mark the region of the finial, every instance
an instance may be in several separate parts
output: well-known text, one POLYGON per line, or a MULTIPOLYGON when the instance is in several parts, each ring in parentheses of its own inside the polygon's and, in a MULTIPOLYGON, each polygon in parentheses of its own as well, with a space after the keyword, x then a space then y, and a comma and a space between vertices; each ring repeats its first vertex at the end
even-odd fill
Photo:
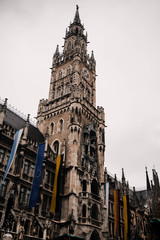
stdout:
POLYGON ((26 121, 29 122, 30 114, 28 114, 27 119, 26 121))
POLYGON ((79 8, 77 4, 76 7, 77 11, 79 8))

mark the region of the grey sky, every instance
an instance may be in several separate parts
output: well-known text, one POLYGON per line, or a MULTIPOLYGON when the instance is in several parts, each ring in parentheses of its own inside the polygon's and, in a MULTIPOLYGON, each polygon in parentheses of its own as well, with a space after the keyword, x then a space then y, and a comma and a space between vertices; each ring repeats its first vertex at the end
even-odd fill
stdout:
POLYGON ((80 14, 81 20, 87 30, 90 43, 88 46, 88 54, 93 49, 97 63, 97 105, 101 105, 105 108, 106 120, 106 151, 105 164, 111 173, 117 173, 118 178, 121 178, 121 168, 124 167, 126 178, 128 179, 131 186, 141 187, 145 186, 145 166, 147 166, 150 178, 153 165, 160 174, 160 109, 159 105, 160 101, 160 41, 160 1, 152 0, 79 0, 71 0, 0 0, 0 79, 1 83, 0 92, 1 99, 7 97, 10 104, 22 111, 26 114, 30 113, 32 118, 36 116, 39 99, 48 97, 50 77, 50 69, 53 55, 57 44, 63 47, 63 38, 65 34, 65 30, 73 20, 77 3, 80 8, 80 14))

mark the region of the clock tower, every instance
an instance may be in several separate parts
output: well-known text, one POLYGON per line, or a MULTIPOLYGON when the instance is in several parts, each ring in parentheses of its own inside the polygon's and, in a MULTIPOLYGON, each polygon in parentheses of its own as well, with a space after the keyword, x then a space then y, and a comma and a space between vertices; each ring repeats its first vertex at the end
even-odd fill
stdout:
POLYGON ((106 218, 104 198, 104 162, 105 140, 105 119, 103 107, 96 107, 96 63, 93 52, 89 55, 87 52, 87 43, 88 45, 87 35, 80 19, 78 6, 77 6, 74 20, 66 30, 64 41, 63 51, 61 54, 58 44, 53 57, 51 72, 51 76, 48 99, 42 99, 39 103, 37 117, 37 126, 44 135, 47 133, 49 145, 54 152, 62 155, 62 159, 61 183, 58 190, 59 196, 59 200, 56 206, 56 211, 54 215, 55 225, 56 230, 54 234, 61 235, 65 233, 69 233, 83 238, 87 240, 99 239, 103 239, 103 232, 106 232, 105 218, 106 218))

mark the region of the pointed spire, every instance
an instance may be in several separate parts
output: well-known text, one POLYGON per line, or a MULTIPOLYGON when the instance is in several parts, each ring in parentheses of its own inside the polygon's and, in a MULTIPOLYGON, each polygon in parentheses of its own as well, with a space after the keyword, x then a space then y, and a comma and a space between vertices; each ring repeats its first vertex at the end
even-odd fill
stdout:
POLYGON ((148 173, 147 166, 146 168, 146 181, 147 191, 150 191, 151 189, 149 178, 148 173))
POLYGON ((54 55, 58 55, 59 53, 59 45, 57 45, 56 50, 54 55))
POLYGON ((66 27, 65 39, 67 36, 67 32, 68 34, 67 29, 66 27))
POLYGON ((122 167, 122 180, 126 181, 125 180, 124 169, 122 167))
POLYGON ((81 23, 80 17, 79 14, 79 8, 77 4, 76 6, 76 11, 73 23, 81 23))
POLYGON ((91 55, 91 59, 94 60, 94 52, 92 50, 91 55))
POLYGON ((88 34, 86 30, 86 42, 88 38, 88 34))

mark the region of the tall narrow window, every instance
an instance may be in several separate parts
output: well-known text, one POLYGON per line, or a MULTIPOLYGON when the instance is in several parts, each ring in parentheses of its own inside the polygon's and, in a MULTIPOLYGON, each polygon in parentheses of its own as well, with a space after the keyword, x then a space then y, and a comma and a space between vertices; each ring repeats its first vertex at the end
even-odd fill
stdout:
POLYGON ((25 188, 21 186, 20 192, 19 201, 21 203, 23 203, 25 199, 25 188))
POLYGON ((30 194, 31 192, 28 188, 26 198, 26 202, 27 206, 28 206, 30 198, 30 194))
POLYGON ((68 82, 66 85, 65 93, 68 94, 70 91, 70 84, 68 82))
POLYGON ((86 180, 83 180, 82 191, 85 192, 87 191, 87 187, 86 180))
POLYGON ((54 132, 54 123, 51 123, 50 127, 51 125, 51 134, 55 133, 54 132))
POLYGON ((33 164, 31 164, 30 171, 30 177, 32 177, 33 179, 35 170, 35 165, 33 164))
POLYGON ((50 171, 46 170, 45 175, 45 182, 46 184, 49 183, 49 172, 50 171))
POLYGON ((94 179, 93 180, 91 186, 91 192, 96 195, 99 195, 99 189, 97 181, 94 179))
POLYGON ((82 217, 86 217, 86 206, 87 205, 83 204, 82 209, 82 217))
POLYGON ((58 156, 59 150, 59 142, 57 141, 55 141, 53 145, 54 151, 58 156))
POLYGON ((4 150, 2 149, 0 149, 0 163, 3 162, 4 156, 4 150))
POLYGON ((98 213, 99 215, 98 206, 95 204, 93 204, 91 210, 91 218, 96 219, 94 220, 98 220, 98 213))
POLYGON ((10 152, 8 152, 6 158, 6 164, 7 166, 10 156, 10 152))
POLYGON ((23 174, 28 174, 29 168, 29 162, 27 161, 24 162, 24 167, 23 174))
POLYGON ((62 132, 63 128, 63 120, 61 118, 60 123, 60 132, 62 132))
POLYGON ((57 92, 57 98, 60 97, 61 97, 61 87, 58 87, 57 92))
POLYGON ((43 197, 42 210, 45 211, 46 211, 47 205, 47 198, 48 198, 44 193, 43 197))
POLYGON ((6 192, 7 186, 7 181, 4 181, 1 187, 0 192, 0 196, 4 197, 6 192))

